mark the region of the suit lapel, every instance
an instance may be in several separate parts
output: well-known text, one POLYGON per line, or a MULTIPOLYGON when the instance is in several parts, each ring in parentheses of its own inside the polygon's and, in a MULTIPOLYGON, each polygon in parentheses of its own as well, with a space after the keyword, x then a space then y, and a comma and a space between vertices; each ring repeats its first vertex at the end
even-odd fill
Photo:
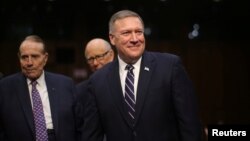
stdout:
POLYGON ((137 90, 136 108, 134 109, 136 110, 135 123, 136 124, 140 115, 141 111, 142 111, 146 96, 147 96, 147 92, 150 85, 150 81, 155 67, 154 59, 153 61, 152 57, 149 57, 150 54, 146 52, 145 52, 143 56, 141 65, 140 70, 138 85, 137 90))
POLYGON ((54 130, 55 128, 55 132, 57 132, 58 126, 58 104, 57 106, 58 102, 58 94, 57 90, 58 91, 54 85, 55 84, 56 84, 56 82, 54 83, 52 82, 57 80, 53 80, 50 75, 46 71, 45 73, 45 79, 48 93, 50 105, 52 119, 53 125, 54 130))
MULTIPOLYGON (((153 73, 155 64, 153 59, 149 55, 146 51, 143 56, 141 65, 140 70, 138 85, 137 92, 136 109, 135 124, 137 123, 138 119, 143 107, 144 101, 145 103, 145 98, 147 94, 147 88, 148 88, 150 84, 150 80, 153 73)), ((108 79, 110 84, 111 96, 113 98, 114 98, 115 103, 117 106, 119 111, 124 119, 131 128, 134 128, 133 124, 132 126, 131 124, 124 106, 125 104, 124 98, 120 81, 119 68, 119 64, 117 59, 116 59, 110 68, 109 74, 108 75, 108 79)))
POLYGON ((31 102, 30 96, 29 92, 26 78, 21 74, 19 74, 18 77, 18 82, 16 84, 15 88, 17 88, 17 89, 16 93, 19 100, 20 100, 21 106, 27 121, 28 125, 30 128, 34 136, 35 134, 35 128, 34 124, 32 107, 31 102))
MULTIPOLYGON (((17 88, 17 92, 16 92, 21 104, 21 106, 23 110, 29 126, 30 127, 33 134, 34 136, 35 134, 35 128, 32 109, 30 97, 28 88, 27 84, 26 79, 21 73, 18 77, 18 82, 16 86, 15 87, 17 88)), ((50 105, 51 110, 52 118, 53 125, 55 130, 58 129, 58 115, 57 110, 58 112, 58 105, 57 107, 58 100, 56 92, 56 88, 54 86, 53 80, 48 73, 45 72, 45 79, 49 97, 50 105)))

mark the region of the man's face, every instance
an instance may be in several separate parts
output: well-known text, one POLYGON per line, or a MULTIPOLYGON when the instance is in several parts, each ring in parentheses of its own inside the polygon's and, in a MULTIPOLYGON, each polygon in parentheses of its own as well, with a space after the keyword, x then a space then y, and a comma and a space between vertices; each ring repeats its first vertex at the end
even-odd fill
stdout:
POLYGON ((42 43, 38 43, 30 40, 27 40, 22 43, 19 50, 20 51, 19 58, 20 63, 23 74, 28 78, 32 80, 34 80, 38 78, 42 74, 44 67, 46 64, 48 57, 48 53, 45 53, 44 50, 43 45, 42 43))
POLYGON ((109 37, 111 42, 116 48, 119 55, 126 63, 135 63, 141 56, 144 51, 145 47, 144 29, 142 24, 140 20, 136 17, 127 17, 125 18, 116 20, 113 27, 113 30, 109 37))
POLYGON ((86 50, 86 56, 87 62, 92 72, 94 72, 113 60, 113 55, 114 55, 112 50, 107 50, 106 48, 99 46, 101 47, 92 47, 86 50))

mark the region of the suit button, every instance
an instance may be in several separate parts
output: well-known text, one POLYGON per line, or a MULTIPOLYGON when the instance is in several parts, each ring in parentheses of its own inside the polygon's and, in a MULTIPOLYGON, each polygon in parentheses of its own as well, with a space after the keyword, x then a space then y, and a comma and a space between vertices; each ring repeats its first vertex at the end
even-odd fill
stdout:
POLYGON ((133 131, 133 135, 136 136, 137 136, 137 135, 136 131, 133 131))

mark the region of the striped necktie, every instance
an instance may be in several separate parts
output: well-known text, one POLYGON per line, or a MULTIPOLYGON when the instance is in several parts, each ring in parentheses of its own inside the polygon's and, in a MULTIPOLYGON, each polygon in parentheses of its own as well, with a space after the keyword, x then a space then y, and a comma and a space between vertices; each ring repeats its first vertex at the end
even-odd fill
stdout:
POLYGON ((125 103, 128 114, 133 124, 135 117, 135 103, 136 105, 135 101, 134 88, 134 76, 133 69, 134 69, 133 65, 129 65, 131 64, 127 65, 125 69, 128 70, 127 75, 125 81, 125 103))
POLYGON ((37 83, 37 81, 34 81, 31 83, 32 87, 32 93, 33 109, 33 113, 35 126, 36 140, 37 141, 48 141, 48 136, 46 127, 45 118, 43 110, 43 107, 40 95, 36 87, 37 83))

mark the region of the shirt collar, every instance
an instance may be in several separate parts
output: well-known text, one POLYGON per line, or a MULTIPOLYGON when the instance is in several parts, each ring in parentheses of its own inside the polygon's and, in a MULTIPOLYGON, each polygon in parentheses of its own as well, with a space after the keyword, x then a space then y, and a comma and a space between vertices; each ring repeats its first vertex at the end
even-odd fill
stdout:
MULTIPOLYGON (((36 80, 38 84, 39 86, 39 84, 42 85, 45 81, 44 70, 38 79, 36 79, 36 80)), ((32 81, 31 80, 27 78, 27 83, 30 84, 31 84, 32 81)))
MULTIPOLYGON (((121 59, 119 55, 118 55, 119 69, 120 71, 124 71, 126 67, 127 63, 126 63, 121 59)), ((132 64, 136 70, 139 70, 141 62, 141 58, 143 57, 140 57, 136 63, 132 64)))

